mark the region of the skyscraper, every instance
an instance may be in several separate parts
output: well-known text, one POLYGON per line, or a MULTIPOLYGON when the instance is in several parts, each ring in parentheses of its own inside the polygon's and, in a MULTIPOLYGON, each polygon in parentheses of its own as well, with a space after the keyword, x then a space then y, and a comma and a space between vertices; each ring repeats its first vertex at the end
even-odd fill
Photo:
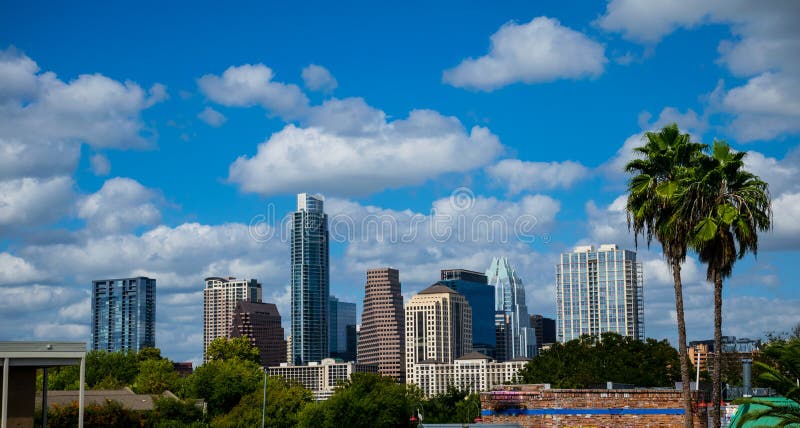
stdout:
POLYGON ((642 265, 636 259, 636 252, 618 249, 615 244, 606 244, 595 250, 593 246, 578 246, 571 252, 561 253, 560 262, 556 267, 557 293, 557 336, 560 343, 578 338, 583 334, 599 335, 606 332, 613 332, 641 340, 645 339, 642 265))
POLYGON ((420 384, 421 380, 415 370, 416 364, 434 362, 452 364, 455 359, 471 352, 472 336, 472 310, 465 297, 448 287, 439 284, 435 284, 414 295, 405 306, 406 332, 405 350, 407 383, 420 384))
POLYGON ((255 303, 242 300, 236 303, 235 311, 233 316, 230 337, 245 337, 249 339, 250 343, 259 349, 261 365, 265 367, 276 365, 286 361, 286 343, 284 339, 284 330, 281 324, 281 318, 277 306, 272 303, 255 303))
POLYGON ((357 359, 360 364, 377 364, 379 374, 390 377, 401 383, 405 381, 405 319, 398 270, 387 267, 368 270, 365 288, 365 295, 363 304, 362 321, 358 336, 358 346, 357 359))
POLYGON ((328 321, 329 311, 329 242, 327 217, 323 209, 324 200, 321 195, 297 194, 297 210, 293 213, 291 229, 291 310, 292 364, 303 365, 313 361, 318 362, 329 356, 329 325, 328 321))
POLYGON ((537 345, 539 350, 542 350, 542 345, 555 343, 556 339, 555 319, 544 317, 538 314, 530 315, 530 322, 531 328, 533 328, 535 332, 537 345))
POLYGON ((537 349, 535 333, 530 327, 530 321, 526 303, 525 290, 522 281, 512 267, 506 257, 493 258, 490 268, 485 272, 490 284, 495 286, 495 311, 506 313, 508 326, 506 349, 506 359, 511 360, 518 358, 531 358, 536 355, 537 349))
POLYGON ((329 342, 330 356, 333 358, 338 358, 348 361, 354 361, 356 358, 356 344, 355 340, 356 318, 356 303, 343 302, 331 295, 329 305, 329 342))
POLYGON ((96 280, 92 282, 92 303, 91 307, 92 317, 92 336, 91 345, 93 350, 102 350, 111 352, 122 351, 128 351, 137 352, 144 347, 155 347, 155 324, 156 280, 144 277, 118 279, 96 280))
POLYGON ((495 358, 496 335, 495 330, 495 295, 494 288, 488 284, 488 278, 483 273, 462 269, 441 270, 441 279, 439 283, 450 287, 466 298, 472 309, 472 346, 473 350, 495 358))
POLYGON ((244 300, 248 302, 260 303, 262 296, 261 284, 255 279, 237 279, 233 277, 210 277, 205 279, 204 298, 204 342, 203 353, 204 357, 209 344, 218 337, 230 337, 233 316, 238 302, 244 300))

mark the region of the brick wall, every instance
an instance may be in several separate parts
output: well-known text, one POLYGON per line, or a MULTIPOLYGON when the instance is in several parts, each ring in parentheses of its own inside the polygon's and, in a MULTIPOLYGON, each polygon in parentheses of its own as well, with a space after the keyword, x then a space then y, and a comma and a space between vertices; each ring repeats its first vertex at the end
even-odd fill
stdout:
MULTIPOLYGON (((545 389, 545 385, 508 385, 481 394, 483 421, 487 423, 516 423, 525 428, 542 427, 583 427, 658 427, 662 428, 683 427, 684 414, 680 390, 630 389, 618 390, 596 389, 545 389)), ((701 408, 699 414, 694 415, 695 427, 705 428, 705 410, 701 408)))

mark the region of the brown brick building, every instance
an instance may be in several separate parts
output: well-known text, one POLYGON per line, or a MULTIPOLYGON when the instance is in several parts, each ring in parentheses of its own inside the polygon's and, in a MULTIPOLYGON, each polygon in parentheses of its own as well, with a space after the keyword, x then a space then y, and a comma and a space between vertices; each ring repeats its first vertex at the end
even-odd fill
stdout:
POLYGON ((368 269, 363 307, 361 328, 358 341, 357 359, 360 364, 377 364, 379 374, 391 377, 399 382, 405 382, 405 365, 404 361, 405 343, 405 328, 403 302, 398 270, 386 267, 384 268, 368 269))
POLYGON ((253 345, 259 349, 262 365, 266 367, 278 365, 286 361, 287 353, 287 347, 281 322, 281 317, 275 304, 269 303, 255 303, 242 300, 237 303, 232 320, 230 337, 247 337, 253 345))
MULTIPOLYGON (((597 427, 645 427, 676 428, 683 427, 684 410, 682 406, 680 389, 548 389, 546 385, 507 385, 488 392, 481 393, 482 418, 485 423, 495 423, 518 424, 524 428, 543 427, 597 427)), ((694 416, 694 427, 705 428, 707 416, 703 407, 694 416)))

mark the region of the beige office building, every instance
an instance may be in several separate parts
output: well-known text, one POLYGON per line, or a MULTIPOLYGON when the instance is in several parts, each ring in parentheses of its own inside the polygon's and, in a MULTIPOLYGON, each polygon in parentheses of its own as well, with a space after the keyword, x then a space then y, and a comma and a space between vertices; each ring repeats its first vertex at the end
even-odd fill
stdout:
POLYGON ((403 356, 405 349, 405 342, 403 302, 398 270, 387 267, 368 270, 365 288, 365 295, 363 305, 362 322, 358 338, 357 361, 362 364, 370 364, 377 365, 379 373, 392 378, 401 383, 405 382, 405 363, 403 356))
POLYGON ((203 350, 204 358, 208 345, 217 337, 230 337, 233 317, 236 311, 236 304, 240 301, 244 300, 248 302, 261 303, 262 295, 261 284, 254 279, 237 279, 233 277, 210 277, 205 279, 204 300, 204 346, 203 350))
POLYGON ((494 386, 510 383, 518 383, 518 373, 529 360, 525 359, 519 359, 503 362, 497 362, 484 355, 475 351, 455 359, 452 363, 423 362, 415 365, 415 382, 428 397, 447 392, 450 386, 473 393, 478 393, 491 390, 494 386))
POLYGON ((405 346, 406 368, 406 382, 419 385, 420 379, 416 367, 419 363, 438 363, 451 364, 457 358, 472 352, 472 310, 465 297, 448 287, 441 285, 433 285, 413 296, 405 306, 406 334, 405 346))
POLYGON ((278 366, 268 367, 268 376, 280 376, 287 380, 299 383, 312 392, 317 401, 326 400, 334 394, 336 386, 350 379, 352 373, 374 373, 377 368, 373 365, 366 365, 347 362, 327 357, 320 362, 310 362, 306 365, 291 365, 287 363, 282 363, 278 366))

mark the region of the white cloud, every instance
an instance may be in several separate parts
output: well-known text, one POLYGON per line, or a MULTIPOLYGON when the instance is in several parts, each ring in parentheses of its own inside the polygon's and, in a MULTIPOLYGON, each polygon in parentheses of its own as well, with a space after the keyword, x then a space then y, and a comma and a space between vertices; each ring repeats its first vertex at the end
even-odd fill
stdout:
POLYGON ((338 86, 338 82, 336 80, 326 68, 315 64, 311 64, 302 70, 302 77, 305 85, 309 90, 316 91, 321 91, 326 93, 330 93, 338 86))
POLYGON ((319 106, 308 120, 313 125, 305 129, 289 125, 259 145, 257 153, 252 157, 239 157, 229 168, 229 180, 238 184, 243 191, 265 195, 298 192, 311 188, 324 193, 336 195, 364 195, 385 189, 418 184, 445 173, 467 171, 482 166, 497 156, 502 148, 497 138, 486 128, 475 126, 468 133, 458 119, 427 110, 413 110, 407 118, 387 122, 383 113, 357 100, 339 100, 319 106))
POLYGON ((98 176, 104 176, 110 174, 111 167, 110 162, 107 157, 99 153, 94 155, 90 159, 91 170, 94 174, 98 176))
POLYGON ((219 127, 223 125, 228 119, 221 113, 214 109, 210 107, 205 107, 204 110, 199 113, 198 116, 202 121, 209 125, 213 127, 219 127))
POLYGON ((603 73, 607 59, 604 52, 604 46, 581 33, 561 25, 555 18, 538 17, 525 24, 507 23, 491 36, 491 47, 489 53, 482 57, 465 59, 458 66, 443 73, 443 81, 454 86, 490 91, 516 82, 531 83, 547 82, 559 79, 578 79, 598 76, 603 73))
POLYGON ((762 241, 762 245, 768 249, 787 250, 800 250, 800 221, 800 192, 794 193, 785 193, 772 200, 773 216, 773 229, 771 232, 761 233, 762 241))
POLYGON ((769 184, 769 189, 773 197, 779 196, 785 192, 796 191, 800 191, 800 148, 796 148, 780 160, 772 157, 768 157, 759 152, 753 151, 748 151, 744 160, 746 170, 750 171, 758 176, 769 184))
POLYGON ((68 175, 72 173, 77 165, 80 157, 80 144, 75 142, 46 140, 47 141, 33 141, 23 138, 5 138, 0 135, 0 180, 24 177, 50 177, 60 175, 68 175))
POLYGON ((785 73, 774 73, 766 72, 748 80, 745 85, 733 88, 725 94, 722 100, 722 108, 737 115, 731 125, 733 133, 744 141, 772 139, 782 134, 800 132, 800 90, 798 86, 800 82, 800 75, 792 75, 785 73))
POLYGON ((77 214, 79 218, 86 220, 88 229, 101 233, 115 233, 131 230, 141 225, 149 225, 159 223, 161 216, 159 210, 153 202, 157 197, 156 193, 134 180, 127 178, 116 177, 106 181, 100 190, 93 194, 84 197, 77 203, 77 214))
POLYGON ((701 23, 706 19, 715 2, 707 2, 699 3, 688 0, 666 1, 622 0, 613 0, 608 3, 606 13, 595 21, 604 30, 612 32, 621 32, 626 39, 644 43, 653 43, 657 42, 680 27, 691 28, 701 23))
POLYGON ((0 231, 15 226, 27 226, 34 225, 57 219, 68 210, 69 203, 73 196, 73 179, 61 176, 47 179, 31 178, 25 178, 0 181, 0 231))
POLYGON ((273 80, 274 74, 272 69, 262 64, 247 64, 240 66, 232 66, 225 70, 221 76, 210 74, 205 75, 198 79, 198 85, 202 93, 211 100, 220 104, 227 106, 248 107, 258 105, 271 112, 287 119, 293 119, 303 114, 308 107, 309 102, 307 98, 297 85, 280 83, 273 80))
POLYGON ((526 191, 549 190, 559 188, 569 188, 575 183, 589 176, 590 170, 578 162, 571 161, 557 162, 531 162, 514 159, 506 159, 486 168, 487 173, 496 181, 506 185, 510 194, 514 195, 526 191))
POLYGON ((5 286, 9 285, 25 283, 42 279, 44 275, 29 262, 21 258, 3 251, 0 255, 0 284, 5 286))

